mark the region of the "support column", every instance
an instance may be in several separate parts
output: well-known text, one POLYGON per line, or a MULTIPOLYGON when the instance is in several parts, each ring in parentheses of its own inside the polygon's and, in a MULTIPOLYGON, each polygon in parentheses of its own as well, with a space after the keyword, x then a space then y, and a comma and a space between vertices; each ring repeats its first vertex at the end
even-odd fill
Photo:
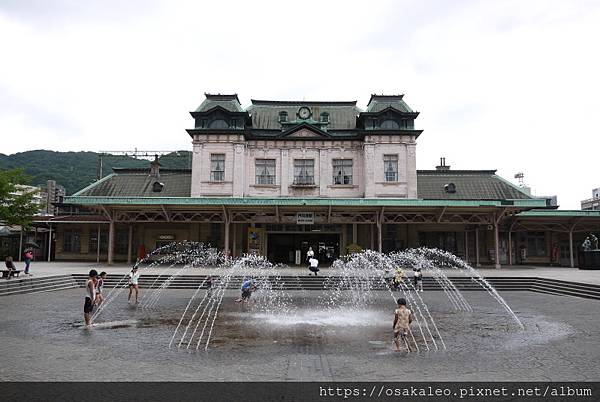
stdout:
POLYGON ((280 177, 280 194, 283 196, 287 196, 289 192, 289 166, 288 149, 281 149, 280 177))
POLYGON ((510 229, 508 232, 508 263, 509 265, 513 265, 512 250, 512 232, 510 229))
POLYGON ((224 246, 224 252, 227 257, 229 254, 229 235, 230 225, 229 220, 226 216, 225 223, 225 227, 224 246))
POLYGON ((246 178, 245 175, 245 145, 241 143, 234 144, 233 170, 233 174, 231 179, 233 183, 232 185, 234 197, 243 197, 245 192, 245 184, 244 182, 246 178))
POLYGON ((358 224, 354 223, 352 225, 352 242, 353 244, 357 244, 357 225, 358 224))
POLYGON ((19 256, 18 261, 22 261, 23 249, 23 226, 20 226, 20 234, 19 251, 19 256))
POLYGON ((378 239, 377 240, 378 246, 378 250, 381 254, 382 250, 382 224, 379 220, 377 224, 377 235, 378 239))
POLYGON ((51 260, 52 242, 52 227, 50 223, 49 227, 48 242, 48 262, 52 261, 51 260))
POLYGON ((465 236, 464 240, 465 244, 465 260, 467 263, 468 265, 469 261, 469 256, 468 239, 468 230, 465 229, 465 236))
POLYGON ((476 267, 481 267, 480 260, 480 254, 479 249, 480 251, 479 244, 479 228, 477 227, 475 231, 475 238, 476 258, 476 267))
POLYGON ((374 152, 375 148, 375 144, 371 142, 365 142, 363 147, 364 151, 364 168, 363 172, 364 176, 364 180, 365 198, 375 198, 375 177, 374 172, 375 168, 374 163, 375 154, 374 152))
POLYGON ((127 254, 128 252, 127 260, 127 264, 130 265, 131 265, 132 261, 132 253, 133 233, 133 226, 131 223, 129 226, 128 241, 128 245, 127 254))
POLYGON ((232 226, 233 236, 232 255, 232 257, 235 257, 237 252, 237 225, 234 223, 232 226))
POLYGON ((114 219, 111 219, 109 223, 108 244, 108 249, 107 262, 108 266, 113 265, 114 253, 114 244, 115 230, 115 226, 114 219))
POLYGON ((494 222, 494 230, 495 260, 495 269, 500 269, 501 267, 500 263, 499 248, 499 237, 498 224, 494 222))
POLYGON ((573 245, 573 232, 572 228, 569 232, 569 244, 570 262, 570 267, 573 268, 574 268, 574 264, 573 245))
POLYGON ((100 248, 101 240, 100 242, 101 236, 101 225, 98 225, 97 236, 97 257, 96 262, 99 263, 100 261, 100 248))
POLYGON ((373 250, 375 249, 374 230, 373 226, 375 226, 371 224, 369 225, 370 237, 370 249, 373 250))
POLYGON ((341 256, 346 255, 346 246, 348 245, 347 238, 347 224, 342 224, 342 230, 340 238, 340 246, 339 255, 341 256))

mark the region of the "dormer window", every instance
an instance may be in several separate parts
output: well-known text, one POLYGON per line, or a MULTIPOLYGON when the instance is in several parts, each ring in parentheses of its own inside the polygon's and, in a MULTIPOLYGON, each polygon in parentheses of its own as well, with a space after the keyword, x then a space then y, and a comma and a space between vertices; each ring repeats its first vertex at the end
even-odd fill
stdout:
POLYGON ((209 128, 214 129, 225 129, 229 128, 229 124, 225 120, 221 119, 218 119, 211 122, 210 121, 209 128))
POLYGON ((288 113, 284 111, 283 111, 279 113, 279 121, 280 123, 284 123, 288 121, 288 113))
POLYGON ((152 185, 152 191, 155 192, 162 192, 164 185, 164 184, 158 181, 155 181, 152 185))
POLYGON ((400 127, 400 125, 395 120, 391 120, 389 119, 381 122, 380 128, 383 129, 399 129, 400 127))
POLYGON ((444 188, 446 193, 452 194, 456 193, 456 185, 453 183, 449 183, 444 186, 444 188))
POLYGON ((325 112, 323 112, 322 114, 321 112, 320 119, 321 123, 329 123, 329 113, 325 112))

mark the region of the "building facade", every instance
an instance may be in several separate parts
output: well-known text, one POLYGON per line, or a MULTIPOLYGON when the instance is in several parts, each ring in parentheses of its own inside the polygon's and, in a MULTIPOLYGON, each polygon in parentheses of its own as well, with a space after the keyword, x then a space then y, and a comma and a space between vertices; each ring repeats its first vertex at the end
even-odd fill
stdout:
POLYGON ((596 188, 592 190, 592 198, 584 200, 581 201, 581 209, 587 211, 589 211, 600 210, 600 188, 596 188))
POLYGON ((353 250, 372 249, 385 252, 420 246, 438 247, 452 252, 475 265, 529 263, 575 265, 578 237, 588 230, 597 230, 600 216, 559 214, 546 200, 533 197, 497 175, 494 170, 452 170, 443 158, 434 170, 416 170, 416 145, 422 131, 414 127, 419 113, 412 110, 401 95, 372 95, 365 110, 358 108, 355 101, 329 102, 253 100, 245 110, 236 95, 206 94, 206 100, 192 113, 195 127, 187 131, 192 140, 193 158, 191 170, 162 169, 157 159, 146 169, 119 169, 72 196, 64 198, 64 205, 88 212, 62 215, 42 223, 55 233, 53 247, 57 259, 130 261, 172 241, 188 240, 204 242, 235 256, 245 253, 259 253, 278 263, 299 264, 310 246, 325 264, 353 250))

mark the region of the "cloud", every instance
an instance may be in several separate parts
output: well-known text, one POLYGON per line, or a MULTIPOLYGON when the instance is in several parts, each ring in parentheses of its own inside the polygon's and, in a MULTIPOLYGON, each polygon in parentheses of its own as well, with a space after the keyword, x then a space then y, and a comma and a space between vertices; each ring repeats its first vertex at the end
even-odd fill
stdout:
POLYGON ((244 106, 254 99, 358 100, 364 108, 371 93, 405 93, 406 102, 421 113, 416 125, 426 131, 418 140, 418 168, 432 168, 443 155, 456 168, 497 168, 505 178, 524 170, 527 182, 540 194, 558 194, 561 205, 578 209, 580 199, 587 198, 591 188, 599 186, 594 176, 581 173, 595 170, 595 151, 600 145, 598 103, 600 60, 595 50, 600 32, 600 15, 598 2, 520 1, 401 1, 361 2, 357 1, 251 2, 81 2, 67 1, 49 2, 41 1, 4 1, 0 7, 0 37, 11 39, 3 43, 4 60, 0 65, 0 101, 5 110, 0 117, 3 153, 30 150, 27 140, 54 150, 157 149, 190 149, 190 139, 184 130, 194 124, 188 113, 202 101, 204 92, 237 92, 244 106))

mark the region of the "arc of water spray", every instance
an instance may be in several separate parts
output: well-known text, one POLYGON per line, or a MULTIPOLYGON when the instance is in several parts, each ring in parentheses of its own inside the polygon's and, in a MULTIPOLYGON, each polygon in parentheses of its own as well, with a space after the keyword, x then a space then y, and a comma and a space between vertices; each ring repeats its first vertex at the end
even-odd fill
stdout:
MULTIPOLYGON (((195 334, 203 320, 204 317, 206 314, 208 308, 208 317, 204 320, 208 320, 212 311, 212 309, 216 300, 221 294, 225 292, 226 286, 229 282, 229 278, 231 277, 231 272, 225 276, 226 280, 219 283, 219 287, 216 292, 213 293, 207 302, 200 317, 197 321, 196 325, 188 343, 186 349, 189 349, 192 344, 195 334)), ((206 323, 205 323, 199 340, 203 337, 204 330, 206 327, 206 323)))
MULTIPOLYGON (((198 306, 197 309, 198 311, 202 305, 203 304, 205 298, 206 300, 206 304, 204 304, 204 307, 202 312, 200 316, 197 321, 196 325, 191 335, 187 345, 186 349, 189 349, 191 345, 193 339, 197 331, 202 320, 206 313, 208 306, 212 302, 214 295, 214 293, 207 298, 205 297, 198 306)), ((185 333, 180 343, 180 346, 184 339, 185 333)), ((188 325, 192 323, 192 321, 188 324, 188 325)))
MULTIPOLYGON (((226 284, 224 287, 223 293, 221 295, 218 302, 217 307, 213 316, 209 332, 207 336, 206 342, 204 350, 206 351, 208 348, 209 343, 211 338, 214 326, 218 313, 220 307, 225 293, 225 289, 226 289, 229 282, 228 280, 226 284)), ((199 342, 198 345, 200 344, 199 342)))
POLYGON ((149 308, 154 307, 159 300, 162 294, 166 288, 168 288, 175 278, 179 276, 184 271, 188 269, 192 265, 186 264, 184 266, 166 279, 155 293, 155 295, 151 296, 144 307, 149 308))
MULTIPOLYGON (((199 303, 187 324, 183 334, 177 346, 179 348, 183 342, 188 331, 195 318, 196 315, 201 307, 202 306, 209 295, 207 291, 202 299, 201 299, 199 303)), ((183 315, 182 315, 180 322, 180 324, 184 317, 183 315)), ((176 331, 173 336, 174 338, 176 333, 176 331)))
MULTIPOLYGON (((123 289, 127 288, 127 284, 122 282, 128 279, 128 273, 126 273, 117 283, 110 291, 105 299, 100 306, 92 316, 91 321, 93 321, 100 313, 104 311, 106 307, 112 303, 121 293, 123 289)), ((161 262, 156 260, 146 267, 141 268, 145 271, 152 269, 161 262)), ((139 260, 133 267, 139 267, 144 260, 139 260)), ((157 251, 156 249, 153 253, 157 251)))
POLYGON ((192 296, 188 302, 184 311, 181 317, 170 341, 168 347, 170 348, 179 329, 190 306, 193 300, 194 300, 198 293, 203 287, 206 281, 206 277, 197 288, 192 296))
MULTIPOLYGON (((415 292, 416 296, 423 304, 423 306, 440 340, 444 349, 446 349, 446 346, 442 336, 436 325, 434 320, 428 308, 426 303, 423 301, 421 297, 412 284, 411 285, 411 286, 415 292)), ((432 336, 432 338, 437 349, 437 343, 436 345, 435 340, 432 336)))
POLYGON ((148 304, 165 283, 164 280, 161 285, 156 288, 154 287, 157 281, 171 269, 178 262, 174 262, 168 266, 156 277, 152 283, 148 288, 149 290, 143 294, 139 304, 144 308, 148 306, 148 304))
MULTIPOLYGON (((220 290, 216 298, 212 301, 211 306, 204 322, 204 326, 198 339, 198 342, 196 346, 197 351, 201 342, 205 332, 213 310, 215 306, 216 306, 220 306, 220 302, 222 299, 226 290, 229 280, 225 284, 220 290)), ((218 307, 214 314, 213 319, 213 324, 218 312, 218 307)))

